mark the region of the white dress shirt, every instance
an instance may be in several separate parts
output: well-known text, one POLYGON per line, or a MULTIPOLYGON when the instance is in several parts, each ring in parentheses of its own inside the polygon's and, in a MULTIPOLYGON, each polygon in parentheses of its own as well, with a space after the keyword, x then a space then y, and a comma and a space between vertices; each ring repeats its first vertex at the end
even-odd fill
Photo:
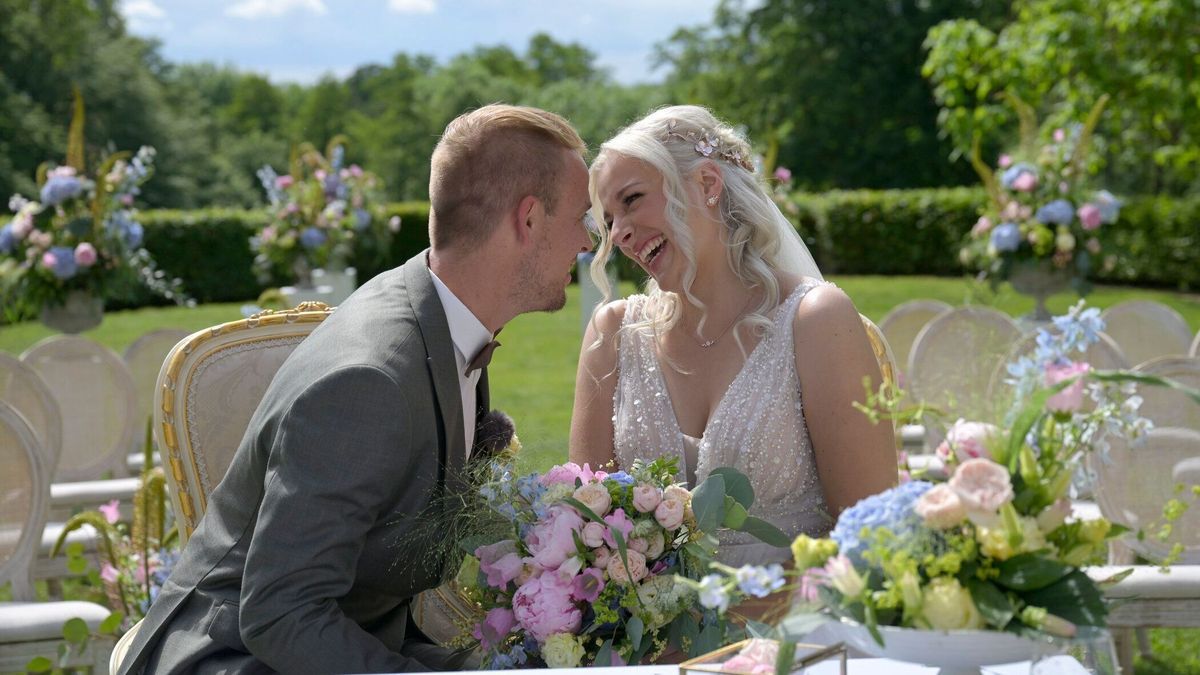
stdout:
POLYGON ((482 371, 477 370, 467 375, 466 369, 469 363, 482 348, 493 339, 493 335, 470 310, 430 269, 430 273, 444 310, 453 343, 462 403, 466 450, 469 458, 474 440, 476 416, 476 390, 482 371))

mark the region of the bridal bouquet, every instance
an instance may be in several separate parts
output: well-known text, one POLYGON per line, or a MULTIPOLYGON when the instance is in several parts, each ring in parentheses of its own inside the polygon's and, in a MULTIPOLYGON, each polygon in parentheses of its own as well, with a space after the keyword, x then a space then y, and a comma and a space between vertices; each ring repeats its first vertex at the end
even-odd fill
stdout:
MULTIPOLYGON (((507 467, 499 467, 493 480, 482 487, 481 494, 508 525, 507 536, 476 547, 459 577, 486 612, 472 632, 484 649, 489 668, 541 665, 559 667, 623 665, 658 656, 670 645, 696 654, 712 650, 727 640, 726 626, 718 612, 701 610, 700 600, 707 591, 698 581, 709 568, 717 543, 713 533, 721 526, 752 533, 767 542, 786 546, 787 540, 776 528, 746 513, 754 497, 747 477, 731 469, 718 469, 692 492, 677 484, 675 458, 636 463, 626 471, 607 473, 569 463, 553 467, 546 473, 515 477, 507 467)), ((752 581, 765 593, 784 585, 783 570, 778 565, 762 570, 752 581)))
MULTIPOLYGON (((799 537, 792 543, 795 588, 801 614, 819 612, 865 625, 878 644, 884 644, 879 625, 942 630, 970 629, 1072 635, 1078 626, 1105 627, 1107 611, 1101 584, 1091 579, 1079 567, 1101 560, 1108 540, 1128 530, 1103 518, 1073 518, 1070 497, 1074 483, 1088 480, 1085 458, 1105 462, 1110 441, 1118 437, 1133 444, 1150 429, 1151 423, 1138 415, 1137 383, 1179 387, 1163 379, 1122 372, 1099 372, 1073 358, 1095 340, 1102 326, 1097 309, 1083 309, 1081 303, 1054 321, 1055 331, 1041 330, 1034 353, 1009 365, 1014 405, 1002 426, 961 419, 953 425, 938 452, 946 463, 947 480, 914 480, 864 500, 842 513, 828 538, 799 537)), ((719 591, 700 600, 705 606, 719 609, 741 593, 736 574, 719 571, 701 582, 719 591)), ((815 626, 794 615, 792 637, 815 626)), ((1200 393, 1187 391, 1200 402, 1200 393)))

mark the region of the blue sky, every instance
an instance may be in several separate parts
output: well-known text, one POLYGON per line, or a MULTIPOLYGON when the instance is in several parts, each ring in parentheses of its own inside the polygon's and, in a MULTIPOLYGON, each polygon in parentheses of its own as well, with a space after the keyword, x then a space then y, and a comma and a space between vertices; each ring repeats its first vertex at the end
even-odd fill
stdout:
POLYGON ((388 64, 395 52, 430 54, 442 62, 475 46, 505 44, 522 53, 534 33, 545 32, 562 42, 578 42, 591 50, 620 83, 660 81, 664 73, 649 70, 653 46, 681 27, 710 22, 717 0, 167 0, 121 0, 129 31, 161 40, 163 55, 172 62, 212 61, 267 75, 273 81, 313 82, 326 72, 342 78, 356 67, 370 63, 388 64))

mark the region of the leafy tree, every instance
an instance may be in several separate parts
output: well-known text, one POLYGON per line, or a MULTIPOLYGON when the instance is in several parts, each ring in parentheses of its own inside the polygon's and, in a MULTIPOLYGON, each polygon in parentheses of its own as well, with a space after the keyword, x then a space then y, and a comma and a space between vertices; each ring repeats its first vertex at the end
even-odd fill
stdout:
POLYGON ((1104 183, 1119 190, 1139 192, 1195 193, 1200 187, 1200 79, 1196 72, 1200 50, 1200 3, 1195 0, 1014 0, 1013 20, 997 30, 966 20, 947 21, 931 29, 926 42, 929 52, 922 72, 932 81, 941 110, 938 119, 960 151, 967 151, 976 135, 989 142, 1011 138, 1015 114, 1002 96, 1005 91, 1036 107, 1038 114, 1054 125, 1082 119, 1102 94, 1112 96, 1097 133, 1108 145, 1100 147, 1109 161, 1104 183))
POLYGON ((237 133, 270 132, 278 130, 281 126, 283 103, 281 93, 264 77, 252 74, 241 77, 234 87, 231 100, 224 112, 232 130, 237 133))

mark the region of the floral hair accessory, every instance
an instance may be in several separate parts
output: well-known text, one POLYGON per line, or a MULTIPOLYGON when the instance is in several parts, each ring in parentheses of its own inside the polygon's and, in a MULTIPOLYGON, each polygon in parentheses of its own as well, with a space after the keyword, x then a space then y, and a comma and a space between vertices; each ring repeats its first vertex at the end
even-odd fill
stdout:
POLYGON ((753 164, 740 150, 732 148, 728 149, 722 148, 719 136, 705 129, 698 130, 699 132, 691 130, 684 132, 678 131, 678 120, 670 120, 661 138, 664 142, 671 138, 676 138, 693 144, 694 150, 699 154, 705 157, 723 159, 752 173, 756 170, 753 164))

